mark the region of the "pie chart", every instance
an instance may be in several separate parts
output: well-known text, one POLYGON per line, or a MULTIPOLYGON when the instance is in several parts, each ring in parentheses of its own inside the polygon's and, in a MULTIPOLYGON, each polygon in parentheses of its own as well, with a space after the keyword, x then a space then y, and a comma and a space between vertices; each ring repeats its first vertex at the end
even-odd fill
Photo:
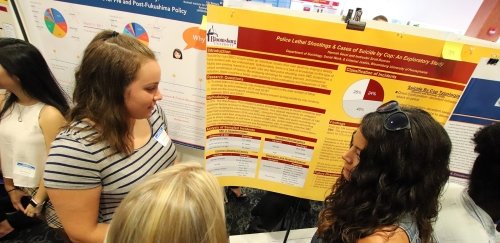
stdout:
POLYGON ((134 37, 138 39, 139 41, 147 46, 149 42, 149 39, 148 34, 144 28, 139 24, 134 22, 127 24, 124 29, 123 33, 134 37))
POLYGON ((375 111, 382 103, 384 99, 384 91, 382 86, 376 81, 372 79, 362 79, 364 80, 359 80, 350 85, 344 94, 343 99, 343 108, 346 113, 350 116, 354 118, 362 118, 366 114, 370 112, 375 111))
POLYGON ((57 10, 53 8, 50 8, 45 11, 44 15, 44 19, 46 26, 48 29, 50 33, 59 38, 60 38, 64 37, 67 33, 67 24, 62 14, 57 10))

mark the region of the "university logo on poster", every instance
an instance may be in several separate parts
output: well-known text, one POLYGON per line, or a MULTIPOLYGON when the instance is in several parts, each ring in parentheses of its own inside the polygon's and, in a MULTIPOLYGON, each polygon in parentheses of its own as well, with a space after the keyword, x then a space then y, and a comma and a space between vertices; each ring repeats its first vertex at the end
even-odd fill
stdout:
POLYGON ((211 24, 207 32, 207 43, 212 46, 221 47, 226 47, 235 48, 237 47, 238 31, 238 27, 229 25, 217 24, 211 24))

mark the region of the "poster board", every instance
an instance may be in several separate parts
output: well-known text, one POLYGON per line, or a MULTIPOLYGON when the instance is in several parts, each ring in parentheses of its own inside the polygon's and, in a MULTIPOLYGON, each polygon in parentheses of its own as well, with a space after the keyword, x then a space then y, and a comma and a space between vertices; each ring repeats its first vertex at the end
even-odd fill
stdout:
POLYGON ((16 17, 14 9, 11 1, 7 0, 0 0, 0 37, 4 37, 17 38, 23 39, 23 36, 22 36, 20 27, 16 19, 16 17))
MULTIPOLYGON (((135 0, 88 0, 84 1, 68 0, 24 0, 18 2, 20 12, 31 42, 41 50, 56 78, 67 93, 71 96, 74 86, 74 73, 81 60, 84 48, 97 33, 105 29, 113 30, 123 34, 134 36, 153 50, 161 67, 162 73, 160 84, 160 88, 163 98, 159 103, 167 115, 169 135, 176 143, 196 149, 203 149, 204 144, 205 112, 205 31, 199 28, 203 17, 206 13, 206 1, 197 0, 189 1, 176 1, 159 0, 155 1, 135 0), (182 58, 175 58, 173 53, 176 49, 182 53, 182 58)), ((213 2, 209 3, 222 4, 222 2, 213 2)))
POLYGON ((343 163, 341 156, 348 148, 352 133, 358 126, 363 115, 374 110, 383 102, 394 99, 404 106, 424 108, 442 125, 446 122, 481 57, 499 55, 500 49, 445 38, 447 34, 436 32, 426 32, 421 35, 409 34, 409 26, 402 26, 398 31, 384 30, 367 27, 364 31, 347 30, 345 23, 303 18, 289 15, 208 5, 207 45, 207 108, 205 157, 207 170, 217 175, 221 184, 248 186, 315 200, 322 200, 340 174, 343 163), (439 33, 444 38, 439 38, 431 33, 439 33))
POLYGON ((461 97, 445 125, 445 127, 453 143, 450 159, 450 168, 451 172, 450 181, 464 185, 467 185, 471 169, 478 154, 474 151, 475 144, 472 139, 477 131, 484 126, 490 125, 495 122, 500 122, 500 65, 497 59, 484 58, 481 59, 461 97))

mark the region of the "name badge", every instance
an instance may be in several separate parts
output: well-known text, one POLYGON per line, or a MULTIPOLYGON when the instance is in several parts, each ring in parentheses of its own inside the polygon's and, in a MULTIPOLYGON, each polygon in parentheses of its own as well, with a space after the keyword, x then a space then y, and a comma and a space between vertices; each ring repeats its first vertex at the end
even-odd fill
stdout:
POLYGON ((169 139, 167 134, 163 127, 163 125, 155 134, 154 136, 155 140, 159 142, 159 143, 165 147, 168 143, 169 139))
POLYGON ((36 167, 35 166, 25 162, 17 162, 14 169, 14 174, 15 174, 32 178, 36 177, 35 176, 36 167))

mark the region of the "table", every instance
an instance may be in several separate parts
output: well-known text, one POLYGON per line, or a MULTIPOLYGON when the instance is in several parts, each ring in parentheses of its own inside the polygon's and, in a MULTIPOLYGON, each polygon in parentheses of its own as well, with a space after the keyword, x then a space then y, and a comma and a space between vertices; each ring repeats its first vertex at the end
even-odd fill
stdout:
MULTIPOLYGON (((285 237, 286 231, 278 231, 276 232, 271 232, 251 234, 237 235, 230 236, 230 243, 282 243, 285 237)), ((291 230, 288 238, 287 243, 309 243, 317 228, 307 228, 301 229, 291 230)))

